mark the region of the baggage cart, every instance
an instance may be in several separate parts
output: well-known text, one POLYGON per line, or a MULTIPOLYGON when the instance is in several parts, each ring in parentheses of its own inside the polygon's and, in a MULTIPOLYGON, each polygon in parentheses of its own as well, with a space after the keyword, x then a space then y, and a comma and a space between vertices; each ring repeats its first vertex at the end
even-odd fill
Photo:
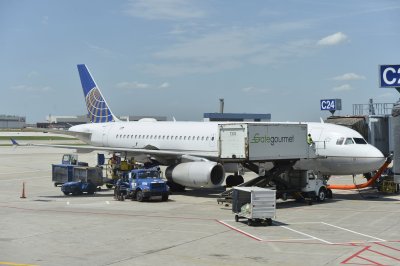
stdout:
POLYGON ((276 212, 276 191, 269 189, 257 187, 233 187, 232 204, 232 212, 235 213, 235 220, 237 223, 241 217, 247 219, 247 223, 249 226, 256 223, 267 223, 268 225, 272 225, 272 218, 275 218, 276 212))

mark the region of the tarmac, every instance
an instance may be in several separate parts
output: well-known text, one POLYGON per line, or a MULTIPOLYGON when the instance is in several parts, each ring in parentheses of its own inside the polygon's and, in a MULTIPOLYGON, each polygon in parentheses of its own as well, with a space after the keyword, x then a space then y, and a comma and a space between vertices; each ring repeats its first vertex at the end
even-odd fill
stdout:
MULTIPOLYGON (((64 196, 59 187, 55 187, 51 181, 51 164, 60 163, 62 155, 72 150, 40 147, 22 147, 0 146, 0 265, 217 265, 400 265, 400 194, 385 194, 372 189, 357 191, 334 191, 334 197, 323 202, 310 205, 289 200, 284 202, 279 199, 273 225, 248 226, 244 221, 235 222, 230 206, 217 204, 216 198, 223 189, 213 190, 188 190, 183 193, 173 193, 167 202, 152 201, 144 202, 113 200, 113 190, 103 189, 92 196, 64 196), (25 183, 25 198, 21 198, 23 183, 25 183)), ((79 159, 92 165, 96 165, 96 153, 79 154, 79 159)), ((330 178, 331 183, 353 183, 353 179, 348 176, 330 178)), ((354 181, 360 183, 365 181, 358 176, 354 181)))

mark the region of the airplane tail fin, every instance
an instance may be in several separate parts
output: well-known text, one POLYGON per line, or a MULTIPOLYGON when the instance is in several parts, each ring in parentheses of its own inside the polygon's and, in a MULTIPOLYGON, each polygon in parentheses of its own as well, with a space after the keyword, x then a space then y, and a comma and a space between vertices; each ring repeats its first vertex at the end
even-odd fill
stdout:
POLYGON ((108 105, 96 84, 89 71, 85 64, 82 64, 77 65, 84 94, 89 117, 92 123, 99 123, 119 121, 113 114, 108 106, 108 105))

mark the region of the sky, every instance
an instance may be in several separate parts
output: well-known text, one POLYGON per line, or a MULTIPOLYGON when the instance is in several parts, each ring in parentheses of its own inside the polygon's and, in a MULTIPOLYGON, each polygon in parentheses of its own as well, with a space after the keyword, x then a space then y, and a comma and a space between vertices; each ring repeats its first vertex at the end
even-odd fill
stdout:
POLYGON ((271 113, 273 121, 318 121, 331 113, 320 110, 320 99, 342 98, 342 111, 335 113, 341 115, 352 115, 352 104, 367 104, 370 98, 379 103, 395 103, 400 96, 394 89, 378 88, 378 66, 384 64, 400 64, 400 0, 318 0, 284 0, 280 1, 262 0, 243 1, 239 0, 128 0, 124 1, 86 0, 53 1, 49 0, 22 1, 18 0, 0 0, 0 114, 26 116, 29 123, 45 121, 47 115, 80 115, 87 114, 76 64, 87 65, 114 114, 119 115, 159 115, 178 120, 202 120, 203 112, 219 112, 219 98, 225 99, 225 112, 246 113, 271 113))

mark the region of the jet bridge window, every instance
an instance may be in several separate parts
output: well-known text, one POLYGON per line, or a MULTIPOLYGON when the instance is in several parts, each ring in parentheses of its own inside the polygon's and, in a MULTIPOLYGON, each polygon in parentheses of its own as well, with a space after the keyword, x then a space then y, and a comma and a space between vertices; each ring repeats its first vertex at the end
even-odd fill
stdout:
POLYGON ((353 138, 356 144, 366 144, 368 143, 364 140, 366 139, 361 138, 353 138))
POLYGON ((354 144, 354 142, 352 138, 346 138, 344 145, 345 143, 345 145, 354 144))
POLYGON ((342 137, 338 139, 336 143, 338 145, 342 145, 344 141, 344 138, 342 137))

